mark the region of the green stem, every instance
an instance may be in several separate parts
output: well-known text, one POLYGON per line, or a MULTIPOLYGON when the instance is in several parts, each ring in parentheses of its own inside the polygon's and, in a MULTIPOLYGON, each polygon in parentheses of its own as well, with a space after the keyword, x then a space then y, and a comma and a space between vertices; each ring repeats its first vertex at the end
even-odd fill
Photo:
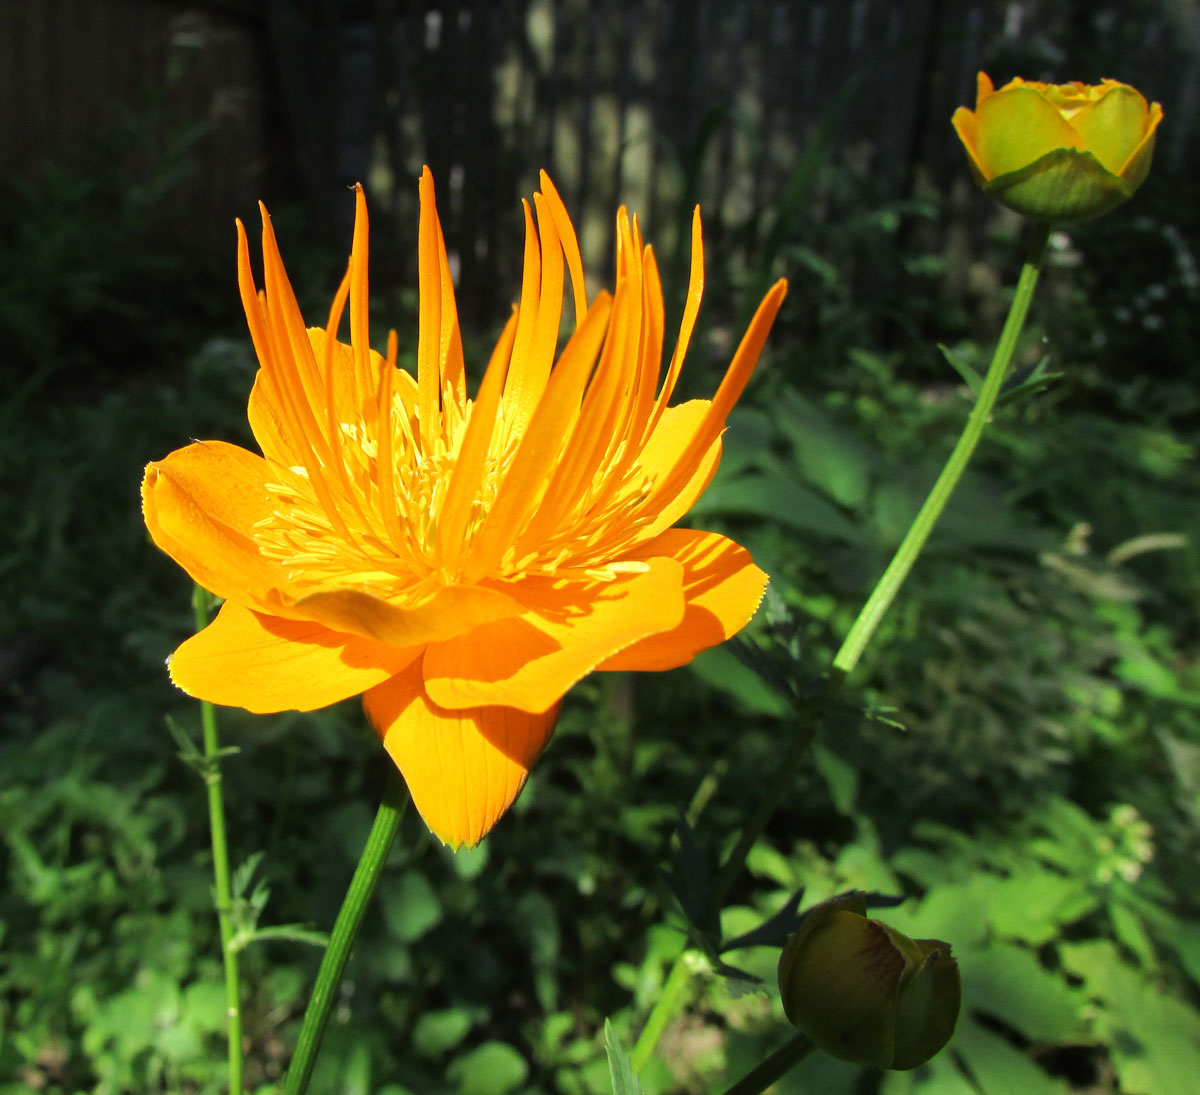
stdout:
POLYGON ((726 1091, 724 1095, 759 1095, 812 1052, 816 1046, 804 1035, 798 1033, 794 1038, 772 1054, 753 1070, 726 1091))
POLYGON ((1000 391, 1022 329, 1044 257, 1050 228, 1047 224, 1035 223, 1028 254, 1020 275, 1007 318, 982 387, 963 431, 948 461, 888 567, 855 621, 833 661, 834 668, 845 674, 853 670, 914 564, 967 465, 982 435, 1000 391))
POLYGON ((630 1054, 630 1063, 635 1073, 641 1070, 650 1058, 666 1026, 674 1014, 691 977, 694 968, 700 957, 698 952, 685 949, 676 959, 665 983, 630 1054))
MULTIPOLYGON (((207 791, 216 901, 226 989, 229 1095, 241 1095, 243 1064, 239 980, 237 951, 231 946, 233 935, 231 886, 219 751, 220 747, 215 711, 211 703, 200 701, 200 708, 205 761, 203 775, 207 791)), ((192 601, 196 630, 201 631, 208 624, 207 593, 197 584, 193 590, 192 601)))
POLYGON ((307 1089, 317 1054, 352 946, 408 803, 407 789, 397 769, 391 768, 387 784, 376 816, 330 937, 304 1017, 294 1056, 286 1077, 284 1095, 302 1095, 307 1089))
MULTIPOLYGON (((715 880, 709 902, 709 919, 718 915, 725 898, 744 865, 747 856, 788 789, 822 723, 830 702, 836 697, 846 676, 853 670, 920 553, 977 446, 998 397, 1022 329, 1043 262, 1050 229, 1048 225, 1035 222, 1027 254, 1003 328, 982 387, 955 448, 886 571, 864 605, 833 660, 829 686, 822 703, 804 710, 795 737, 715 880)), ((669 996, 665 989, 650 1014, 632 1055, 635 1071, 648 1060, 676 1005, 678 992, 669 996)), ((689 974, 685 960, 691 952, 686 951, 677 958, 666 983, 669 988, 679 980, 685 985, 689 974)), ((761 1090, 735 1086, 728 1095, 761 1090)))

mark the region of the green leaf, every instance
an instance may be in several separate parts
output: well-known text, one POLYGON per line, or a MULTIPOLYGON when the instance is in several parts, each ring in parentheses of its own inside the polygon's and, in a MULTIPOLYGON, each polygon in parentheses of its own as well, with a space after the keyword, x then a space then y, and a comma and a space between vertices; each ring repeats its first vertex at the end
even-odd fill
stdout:
POLYGON ((612 1086, 612 1095, 641 1095, 641 1088, 628 1057, 610 1021, 606 1018, 604 1026, 605 1044, 612 1086))
POLYGON ((792 469, 767 461, 762 471, 745 473, 731 478, 717 478, 692 508, 691 515, 701 517, 716 514, 763 518, 791 529, 852 543, 862 541, 861 532, 832 503, 796 477, 792 469))
POLYGON ((393 935, 402 941, 412 943, 442 920, 442 908, 438 897, 431 884, 423 873, 413 870, 405 872, 396 879, 385 879, 380 886, 380 902, 388 928, 393 935))
POLYGON ((964 381, 973 395, 977 397, 984 383, 984 377, 957 351, 942 343, 938 343, 937 347, 945 359, 964 381))
POLYGON ((418 1051, 426 1056, 436 1057, 458 1045, 469 1032, 474 1022, 468 1009, 459 1007, 426 1012, 419 1017, 413 1032, 413 1042, 418 1051))
POLYGON ((528 1076, 528 1065, 523 1056, 511 1046, 497 1041, 484 1043, 457 1058, 447 1069, 447 1077, 455 1084, 458 1095, 507 1095, 523 1086, 528 1076))
POLYGON ((1152 978, 1123 961, 1115 946, 1105 939, 1065 945, 1060 949, 1064 966, 1083 980, 1090 995, 1102 1004, 1095 1017, 1095 1032, 1107 1049, 1119 1075, 1121 1091, 1133 1095, 1151 1095, 1192 1090, 1200 1070, 1200 1014, 1180 1000, 1168 995, 1152 978))
POLYGON ((697 656, 690 664, 691 670, 707 683, 734 696, 748 712, 782 718, 789 712, 789 705, 763 681, 761 677, 738 659, 726 645, 713 647, 697 656))
POLYGON ((964 1006, 994 1016, 1035 1042, 1066 1042, 1082 1039, 1085 1033, 1080 1019, 1081 1001, 1060 975, 1043 966, 1031 950, 1013 945, 996 944, 984 949, 974 949, 957 954, 964 972, 964 1006))
POLYGON ((792 392, 784 392, 779 408, 778 427, 791 442, 802 479, 847 509, 858 509, 864 504, 873 478, 882 470, 883 461, 878 452, 856 433, 840 424, 827 410, 792 392))
POLYGON ((967 1016, 962 1016, 955 1034, 948 1048, 961 1058, 979 1091, 986 1095, 1066 1095, 1066 1087, 1050 1077, 1027 1056, 1002 1037, 981 1026, 967 1016))
POLYGON ((1068 876, 1049 870, 1031 868, 1006 876, 987 873, 977 877, 976 883, 986 895, 992 926, 999 935, 1037 945, 1048 943, 1058 936, 1063 925, 1073 923, 1099 905, 1097 897, 1089 891, 1082 878, 1068 876))

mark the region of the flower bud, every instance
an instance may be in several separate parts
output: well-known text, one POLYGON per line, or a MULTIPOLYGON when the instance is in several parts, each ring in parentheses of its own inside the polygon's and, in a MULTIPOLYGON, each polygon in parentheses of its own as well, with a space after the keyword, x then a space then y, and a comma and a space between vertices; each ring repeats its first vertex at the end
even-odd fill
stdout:
POLYGON ((959 972, 949 944, 934 940, 914 940, 867 916, 863 894, 852 891, 810 909, 783 950, 777 976, 787 1019, 827 1054, 854 1063, 892 1069, 911 1069, 925 1063, 945 1045, 953 1032, 962 999, 959 972))
POLYGON ((968 154, 973 175, 983 190, 1019 213, 1054 225, 1088 219, 1107 212, 1133 195, 1149 172, 1157 128, 1164 114, 1159 103, 1148 104, 1143 95, 1131 86, 1106 78, 1098 86, 1076 82, 1055 86, 1016 78, 996 91, 985 72, 977 76, 976 111, 960 106, 951 121, 968 154))

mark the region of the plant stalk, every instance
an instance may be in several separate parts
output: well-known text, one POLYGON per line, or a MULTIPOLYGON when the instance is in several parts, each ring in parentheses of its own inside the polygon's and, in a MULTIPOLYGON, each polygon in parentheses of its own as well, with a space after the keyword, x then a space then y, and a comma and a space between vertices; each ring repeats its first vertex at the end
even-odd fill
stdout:
POLYGON ((1049 225, 1035 222, 1026 260, 1022 268, 1008 314, 982 387, 955 448, 893 558, 856 619, 834 659, 833 667, 845 675, 853 670, 913 566, 963 473, 985 429, 1006 376, 1033 295, 1044 258, 1050 229, 1049 225))
POLYGON ((294 1056, 285 1081, 284 1095, 302 1095, 307 1089, 320 1045, 352 947, 409 800, 406 787, 398 771, 389 764, 388 782, 370 832, 331 934, 304 1017, 294 1056))
POLYGON ((697 953, 686 948, 676 959, 635 1044, 630 1055, 630 1063, 635 1074, 641 1070, 650 1058, 666 1026, 674 1015, 691 977, 692 971, 698 957, 697 953))
MULTIPOLYGON (((243 1066, 238 957, 231 943, 234 936, 230 874, 220 761, 220 744, 214 707, 210 702, 200 701, 200 709, 205 763, 203 777, 206 784, 213 863, 215 894, 226 989, 229 1095, 243 1095, 243 1066)), ((208 623, 207 594, 198 584, 193 587, 192 601, 196 631, 202 630, 208 623)))
POLYGON ((759 1095, 797 1064, 804 1059, 816 1048, 813 1042, 801 1033, 797 1033, 790 1041, 770 1055, 758 1066, 727 1090, 723 1095, 759 1095))

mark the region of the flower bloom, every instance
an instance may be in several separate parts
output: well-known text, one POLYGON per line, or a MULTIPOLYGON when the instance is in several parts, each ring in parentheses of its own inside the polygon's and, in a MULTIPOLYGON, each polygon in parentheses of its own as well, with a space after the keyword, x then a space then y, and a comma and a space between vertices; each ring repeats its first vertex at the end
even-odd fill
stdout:
POLYGON ((624 210, 618 212, 617 286, 588 305, 576 233, 548 177, 525 211, 526 239, 521 300, 498 340, 474 399, 468 398, 455 298, 429 169, 420 180, 418 376, 396 367, 397 339, 391 332, 385 357, 370 348, 368 330, 368 225, 365 198, 358 187, 352 255, 324 328, 305 329, 266 211, 262 209, 265 291, 255 291, 245 230, 238 222, 240 291, 260 367, 249 399, 248 418, 262 455, 219 441, 193 443, 148 466, 142 487, 145 522, 155 543, 224 603, 217 617, 169 660, 173 682, 192 696, 257 712, 316 709, 357 694, 431 830, 452 846, 476 844, 511 804, 552 730, 564 692, 591 670, 660 670, 678 666, 744 627, 757 608, 767 580, 742 547, 717 534, 673 528, 710 481, 719 461, 724 422, 751 373, 787 288, 780 281, 762 301, 714 398, 669 406, 704 288, 700 220, 693 218, 691 280, 678 341, 662 382, 663 302, 655 258, 624 210), (556 360, 566 280, 574 305, 574 330, 556 360), (335 337, 348 301, 350 344, 335 337))
POLYGON ((951 121, 968 154, 973 175, 983 190, 1021 214, 1053 224, 1099 217, 1133 195, 1145 178, 1151 165, 1156 131, 1164 113, 1159 103, 1148 104, 1143 95, 1131 86, 1106 78, 1098 86, 1075 82, 1056 86, 1016 78, 997 91, 985 72, 977 76, 976 111, 960 106, 951 121))
POLYGON ((866 901, 860 892, 851 892, 828 900, 807 912, 782 952, 777 976, 787 1019, 822 1050, 838 1058, 859 1064, 901 1070, 917 1068, 947 1044, 954 1030, 961 1004, 960 974, 949 944, 934 940, 914 940, 880 922, 866 917, 866 901))

